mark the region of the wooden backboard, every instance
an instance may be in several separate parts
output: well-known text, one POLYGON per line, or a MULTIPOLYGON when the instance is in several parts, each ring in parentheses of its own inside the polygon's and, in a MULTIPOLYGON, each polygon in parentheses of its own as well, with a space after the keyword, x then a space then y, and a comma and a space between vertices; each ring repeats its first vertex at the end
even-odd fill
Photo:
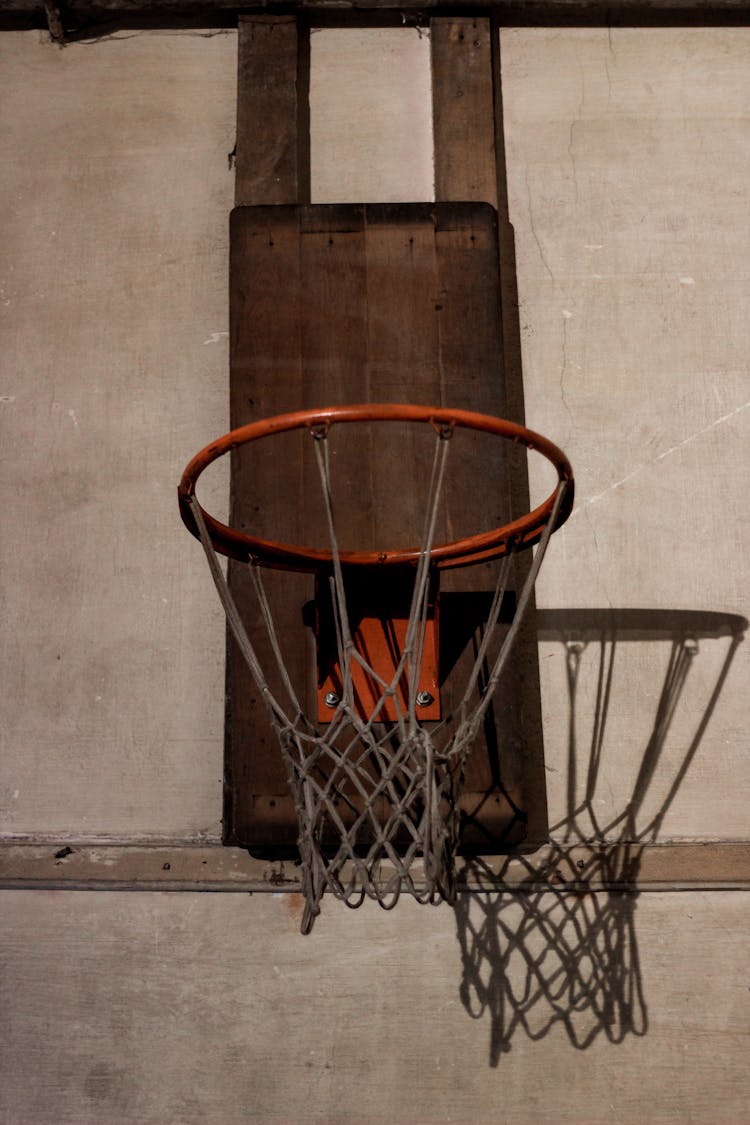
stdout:
MULTIPOLYGON (((238 206, 231 218, 231 427, 301 408, 359 402, 407 402, 463 408, 502 416, 504 407, 496 214, 484 203, 238 206)), ((229 644, 226 839, 262 851, 294 849, 297 821, 274 732, 238 650, 229 644)), ((336 452, 338 478, 346 506, 342 526, 351 548, 370 549, 404 543, 421 523, 429 454, 408 431, 387 426, 365 444, 359 434, 347 435, 336 452)), ((521 844, 527 833, 529 794, 544 788, 530 779, 540 756, 525 743, 522 720, 529 707, 517 671, 510 673, 470 760, 464 802, 464 847, 492 852, 521 844)), ((267 536, 320 544, 323 521, 319 485, 310 454, 301 444, 272 440, 233 453, 231 488, 232 525, 267 536)), ((457 526, 475 532, 509 520, 509 457, 503 441, 470 443, 450 465, 441 537, 454 538, 457 526)), ((440 585, 440 690, 447 706, 471 657, 494 578, 494 563, 447 574, 440 585)), ((308 612, 314 584, 309 575, 270 573, 268 587, 282 652, 310 714, 315 714, 315 649, 308 612)), ((232 564, 230 583, 267 669, 273 665, 247 572, 232 564)))

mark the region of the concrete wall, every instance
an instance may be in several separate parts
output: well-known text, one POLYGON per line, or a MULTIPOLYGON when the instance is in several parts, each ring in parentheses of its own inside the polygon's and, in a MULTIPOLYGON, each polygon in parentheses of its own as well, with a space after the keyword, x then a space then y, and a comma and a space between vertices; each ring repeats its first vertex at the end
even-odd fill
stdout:
MULTIPOLYGON (((747 615, 748 578, 746 505, 750 414, 750 330, 746 306, 750 229, 747 222, 749 159, 746 136, 750 97, 746 62, 750 36, 747 30, 507 31, 502 38, 510 218, 515 228, 526 413, 530 425, 554 437, 568 453, 576 472, 577 506, 569 523, 554 539, 536 591, 542 607, 713 611, 747 615)), ((739 646, 716 708, 661 830, 668 837, 747 837, 747 803, 734 797, 750 785, 743 684, 748 682, 748 647, 739 646)), ((619 639, 596 802, 603 822, 621 812, 653 730, 672 645, 666 639, 629 643, 619 639)), ((730 641, 701 637, 663 749, 645 809, 646 819, 665 795, 708 707, 730 641)), ((562 717, 568 708, 564 651, 552 642, 541 653, 547 765, 565 775, 568 740, 562 717)), ((599 663, 597 645, 589 645, 581 660, 577 732, 582 749, 591 742, 599 663)), ((550 774, 551 820, 564 816, 557 775, 550 774)), ((531 460, 532 485, 539 460, 531 460)), ((544 496, 541 479, 532 493, 544 496)))
MULTIPOLYGON (((59 49, 30 32, 0 37, 3 65, 3 384, 1 410, 4 491, 2 565, 7 627, 3 632, 4 702, 1 807, 4 832, 217 837, 220 827, 223 704, 222 631, 200 557, 186 547, 174 499, 177 480, 192 453, 227 427, 227 216, 234 194, 227 156, 234 143, 236 35, 128 35, 59 49)), ((225 491, 217 481, 214 502, 225 506, 225 491)))
POLYGON ((2 1004, 6 1026, 0 1110, 5 1121, 65 1123, 238 1123, 250 1122, 517 1123, 705 1123, 735 1125, 747 1120, 747 1000, 734 966, 746 941, 747 909, 743 895, 644 895, 636 905, 634 927, 602 917, 613 956, 581 955, 573 919, 553 937, 562 919, 550 897, 536 904, 548 915, 547 940, 532 918, 511 919, 519 940, 505 940, 499 918, 474 905, 477 943, 464 962, 462 954, 472 931, 445 906, 430 910, 406 901, 388 915, 371 903, 358 913, 327 908, 309 941, 296 932, 295 896, 187 896, 9 892, 0 926, 8 986, 2 1004))
POLYGON ((434 198, 429 38, 422 31, 387 28, 362 30, 344 28, 311 33, 310 129, 311 133, 311 195, 313 203, 372 201, 389 202, 430 200, 434 198))
MULTIPOLYGON (((3 221, 2 576, 4 598, 1 811, 4 836, 210 840, 219 836, 224 624, 199 553, 178 522, 173 487, 189 454, 226 426, 226 233, 233 186, 225 155, 233 148, 236 37, 152 31, 56 49, 36 33, 3 35, 3 221)), ((748 1010, 741 962, 749 914, 746 895, 714 893, 465 898, 457 908, 346 911, 329 902, 310 939, 298 936, 298 896, 53 893, 26 891, 2 895, 2 1117, 13 1122, 454 1121, 746 1121, 748 1010)), ((748 32, 735 30, 513 31, 502 39, 511 218, 515 227, 527 421, 565 446, 577 470, 579 510, 554 542, 538 591, 542 608, 746 611, 747 319, 742 300, 747 273, 748 32)), ((701 639, 667 736, 648 760, 648 808, 657 813, 694 750, 660 829, 663 837, 746 837, 746 656, 739 646, 705 729, 700 728, 730 640, 701 639)), ((594 810, 606 828, 627 805, 652 739, 669 644, 644 640, 618 644, 594 794, 594 810)), ((564 647, 551 638, 540 647, 551 819, 567 819, 570 712, 564 647)), ((357 194, 374 192, 421 193, 430 182, 422 153, 407 179, 381 177, 404 166, 378 136, 353 134, 357 194)), ((577 798, 592 751, 599 649, 591 642, 581 657, 576 712, 577 798)), ((418 135, 425 139, 425 43, 412 31, 395 47, 415 78, 397 88, 392 105, 422 105, 418 135)), ((336 128, 318 131, 318 199, 337 191, 336 128)), ((321 95, 341 47, 320 32, 313 86, 321 95)), ((216 476, 208 499, 221 511, 226 483, 216 476)))

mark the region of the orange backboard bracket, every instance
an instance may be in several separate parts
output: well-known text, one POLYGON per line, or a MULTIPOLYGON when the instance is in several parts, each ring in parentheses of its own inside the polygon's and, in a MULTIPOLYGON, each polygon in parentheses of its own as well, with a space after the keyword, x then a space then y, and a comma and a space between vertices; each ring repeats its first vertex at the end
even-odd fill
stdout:
MULTIPOLYGON (((358 652, 376 674, 371 674, 356 661, 352 665, 352 681, 355 706, 363 721, 368 721, 383 693, 382 683, 393 683, 405 646, 414 576, 413 568, 394 575, 374 568, 353 581, 349 578, 347 591, 349 623, 352 639, 358 652)), ((320 724, 331 722, 343 692, 343 678, 339 660, 334 617, 329 586, 323 576, 316 580, 315 603, 315 628, 318 676, 317 697, 317 719, 320 724)), ((417 716, 422 721, 438 721, 441 715, 438 675, 439 660, 438 575, 436 571, 431 582, 425 627, 424 650, 416 691, 417 716)), ((408 708, 409 684, 406 671, 397 685, 398 705, 392 697, 387 698, 379 714, 383 721, 396 721, 408 708)))

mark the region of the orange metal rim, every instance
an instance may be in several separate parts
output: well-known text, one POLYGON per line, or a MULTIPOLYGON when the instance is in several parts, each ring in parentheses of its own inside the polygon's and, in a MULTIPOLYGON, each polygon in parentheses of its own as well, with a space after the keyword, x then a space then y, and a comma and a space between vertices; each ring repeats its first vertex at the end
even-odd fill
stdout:
MULTIPOLYGON (((437 430, 459 428, 485 432, 521 445, 544 456, 555 467, 559 484, 545 501, 526 515, 499 527, 434 547, 431 553, 431 564, 443 570, 492 560, 512 549, 526 549, 537 542, 551 517, 560 484, 566 485, 555 526, 560 527, 568 517, 573 507, 574 485, 572 468, 565 454, 547 438, 516 423, 489 415, 463 410, 406 404, 363 404, 317 408, 278 415, 237 428, 210 443, 194 456, 186 467, 178 488, 178 499, 181 516, 188 530, 198 538, 199 533, 191 505, 199 477, 209 465, 232 450, 256 440, 296 429, 325 432, 334 424, 376 421, 400 421, 430 424, 437 430)), ((217 552, 239 561, 252 561, 271 568, 310 572, 325 571, 332 566, 332 551, 278 542, 237 531, 215 519, 201 507, 207 531, 217 552)), ((339 553, 342 566, 376 567, 416 565, 421 551, 416 548, 339 553)))

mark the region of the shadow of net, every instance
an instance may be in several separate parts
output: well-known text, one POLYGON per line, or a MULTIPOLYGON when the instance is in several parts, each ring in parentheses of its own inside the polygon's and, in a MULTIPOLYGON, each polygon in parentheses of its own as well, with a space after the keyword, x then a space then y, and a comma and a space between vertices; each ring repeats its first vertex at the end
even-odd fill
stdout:
POLYGON ((639 871, 644 846, 657 840, 664 820, 691 765, 713 713, 747 622, 741 617, 713 612, 632 610, 550 610, 537 613, 539 640, 555 640, 563 646, 568 700, 567 769, 565 814, 552 828, 541 858, 521 855, 506 859, 499 873, 480 859, 468 859, 464 873, 465 886, 493 884, 494 890, 461 893, 454 908, 462 962, 461 1000, 470 1016, 491 1020, 490 1065, 496 1067, 518 1031, 536 1041, 560 1024, 574 1048, 585 1049, 601 1034, 614 1043, 647 1033, 648 1019, 636 934, 639 871), (619 809, 599 800, 604 774, 608 729, 612 722, 616 654, 623 641, 661 642, 668 654, 652 719, 628 793, 619 809), (681 701, 685 701, 701 638, 722 638, 725 643, 708 699, 691 733, 667 756, 664 749, 681 701), (594 702, 585 746, 578 737, 583 653, 588 651, 586 693, 594 702), (657 774, 661 794, 653 799, 657 774), (609 806, 604 820, 596 810, 609 806))

